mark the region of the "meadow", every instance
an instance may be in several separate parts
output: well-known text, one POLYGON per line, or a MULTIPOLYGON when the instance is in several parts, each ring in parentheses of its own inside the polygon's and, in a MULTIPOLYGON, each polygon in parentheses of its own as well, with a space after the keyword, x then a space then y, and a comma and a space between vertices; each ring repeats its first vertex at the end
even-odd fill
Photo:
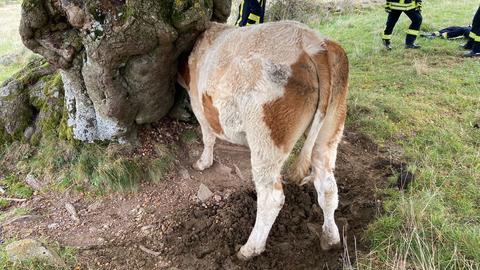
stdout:
MULTIPOLYGON (((404 156, 408 161, 408 168, 417 176, 409 191, 401 192, 387 192, 384 204, 385 212, 372 224, 365 236, 372 242, 372 253, 360 260, 359 268, 390 269, 479 269, 480 262, 480 63, 478 59, 464 59, 459 48, 463 40, 450 41, 442 39, 429 40, 420 38, 417 42, 424 47, 419 50, 404 50, 403 43, 409 20, 404 14, 395 28, 392 51, 383 50, 381 43, 381 35, 387 14, 380 8, 360 11, 354 14, 336 16, 319 24, 311 25, 318 31, 340 42, 348 52, 351 67, 348 124, 357 126, 391 152, 392 157, 404 156)), ((449 1, 438 0, 425 2, 422 31, 435 31, 448 26, 470 24, 478 5, 478 1, 449 1)))

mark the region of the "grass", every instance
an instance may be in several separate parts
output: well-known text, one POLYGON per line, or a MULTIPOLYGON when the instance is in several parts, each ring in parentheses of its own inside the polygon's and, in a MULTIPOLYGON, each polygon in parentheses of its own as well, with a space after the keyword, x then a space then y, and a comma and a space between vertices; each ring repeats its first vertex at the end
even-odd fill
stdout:
POLYGON ((125 191, 131 191, 137 189, 137 184, 143 181, 162 181, 172 168, 174 157, 170 148, 157 144, 156 157, 147 157, 141 158, 134 155, 132 146, 115 144, 107 145, 103 143, 90 144, 76 143, 60 140, 54 136, 43 136, 38 147, 32 148, 27 144, 15 143, 4 148, 4 153, 0 152, 0 157, 4 156, 0 161, 0 168, 3 168, 3 179, 0 174, 0 185, 9 187, 8 195, 20 198, 26 198, 31 195, 33 191, 27 187, 20 181, 29 173, 33 174, 50 189, 55 188, 61 191, 68 189, 72 189, 77 191, 100 195, 110 192, 125 191))
MULTIPOLYGON (((34 191, 30 187, 23 183, 23 181, 18 176, 14 174, 11 174, 6 177, 0 178, 0 186, 1 186, 5 189, 6 193, 1 196, 10 197, 11 197, 19 199, 26 199, 30 198, 33 194, 34 191)), ((2 204, 5 204, 5 200, 3 200, 2 204)))
MULTIPOLYGON (((340 42, 348 52, 351 67, 348 124, 357 126, 383 146, 395 144, 401 147, 409 163, 409 169, 416 173, 416 180, 410 191, 402 193, 390 190, 378 191, 385 193, 385 213, 372 224, 364 237, 372 243, 372 253, 359 259, 359 268, 372 266, 376 269, 392 269, 403 265, 407 269, 480 269, 480 150, 480 131, 473 126, 480 121, 480 65, 478 60, 460 58, 459 41, 433 40, 418 39, 423 49, 413 51, 403 50, 404 30, 408 28, 409 21, 404 14, 395 28, 393 43, 395 47, 391 52, 383 51, 381 44, 381 33, 387 16, 380 7, 375 10, 366 10, 352 14, 333 17, 327 22, 313 25, 316 29, 340 42)), ((433 0, 425 3, 423 14, 424 18, 423 30, 430 31, 453 25, 468 25, 478 6, 478 1, 455 1, 433 0)))
POLYGON ((181 136, 181 141, 189 145, 199 141, 199 137, 197 133, 194 129, 187 129, 181 136))
POLYGON ((6 79, 22 68, 27 62, 28 57, 32 54, 23 46, 18 30, 21 15, 20 6, 20 1, 8 1, 8 5, 6 1, 0 1, 0 57, 7 55, 15 56, 13 62, 6 66, 0 65, 0 84, 6 79))

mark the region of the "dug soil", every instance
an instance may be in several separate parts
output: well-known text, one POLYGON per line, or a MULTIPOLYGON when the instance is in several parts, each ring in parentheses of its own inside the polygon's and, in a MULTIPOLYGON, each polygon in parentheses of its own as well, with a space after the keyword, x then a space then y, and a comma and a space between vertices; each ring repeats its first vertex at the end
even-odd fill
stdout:
POLYGON ((335 214, 342 236, 343 248, 331 251, 322 251, 319 238, 323 216, 317 202, 315 188, 311 185, 299 187, 291 184, 285 184, 286 202, 271 231, 265 253, 247 262, 239 261, 235 255, 241 245, 245 243, 254 224, 256 207, 256 197, 251 179, 248 149, 220 142, 216 145, 214 166, 203 172, 194 171, 190 166, 200 154, 201 142, 182 142, 181 135, 186 129, 195 130, 195 126, 180 124, 174 127, 165 122, 142 131, 142 145, 140 155, 148 154, 151 145, 158 143, 171 143, 179 146, 175 167, 165 180, 158 183, 142 183, 137 192, 111 194, 100 199, 67 192, 61 194, 50 192, 37 195, 22 206, 32 210, 28 217, 8 221, 3 224, 4 237, 19 239, 29 237, 44 239, 49 242, 57 242, 62 246, 74 247, 77 251, 78 269, 311 269, 340 269, 349 262, 353 262, 356 253, 368 253, 368 242, 361 238, 367 226, 375 217, 381 207, 381 199, 376 197, 376 190, 388 186, 387 178, 392 175, 394 166, 370 139, 348 127, 339 148, 335 174, 339 189, 340 204, 335 214), (206 202, 198 201, 197 192, 201 183, 205 185, 214 193, 206 202), (79 221, 73 220, 65 208, 65 203, 71 203, 78 213, 79 221))

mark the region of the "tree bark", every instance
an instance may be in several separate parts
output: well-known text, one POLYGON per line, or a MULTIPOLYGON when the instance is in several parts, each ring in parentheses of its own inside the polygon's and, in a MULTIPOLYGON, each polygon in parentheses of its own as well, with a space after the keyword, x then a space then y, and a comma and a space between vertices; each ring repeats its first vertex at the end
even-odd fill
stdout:
POLYGON ((64 84, 66 106, 68 113, 68 126, 72 128, 74 138, 84 141, 105 140, 115 140, 124 141, 136 136, 136 125, 154 122, 166 115, 173 105, 178 58, 191 49, 198 35, 204 31, 209 21, 214 20, 224 22, 230 13, 231 0, 64 0, 24 0, 22 6, 22 18, 20 28, 20 33, 25 46, 44 57, 54 66, 61 69, 60 73, 64 84))

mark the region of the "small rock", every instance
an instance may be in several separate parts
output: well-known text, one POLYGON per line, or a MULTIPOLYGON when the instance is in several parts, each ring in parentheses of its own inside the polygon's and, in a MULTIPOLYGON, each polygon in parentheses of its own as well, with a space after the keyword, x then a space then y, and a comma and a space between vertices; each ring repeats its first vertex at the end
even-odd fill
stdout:
POLYGON ((77 223, 81 222, 80 221, 79 217, 74 206, 70 203, 66 203, 65 206, 65 207, 67 211, 70 215, 71 219, 77 223))
POLYGON ((18 216, 4 222, 3 223, 2 225, 5 226, 10 225, 15 223, 26 222, 33 220, 39 217, 40 216, 34 215, 21 215, 23 216, 18 216))
POLYGON ((146 235, 150 233, 150 230, 154 228, 156 226, 152 225, 148 225, 141 227, 141 229, 142 233, 146 234, 146 235))
POLYGON ((35 129, 34 127, 30 126, 28 127, 24 130, 24 134, 23 134, 26 141, 29 141, 34 133, 35 129))
POLYGON ((10 261, 14 263, 30 261, 35 260, 39 260, 44 261, 51 265, 57 266, 66 267, 65 263, 62 260, 57 253, 45 246, 40 242, 36 240, 32 239, 24 239, 12 243, 6 246, 6 251, 7 255, 10 261))
POLYGON ((200 201, 204 202, 208 200, 213 194, 211 190, 206 186, 203 184, 201 184, 197 193, 197 197, 200 201))
POLYGON ((60 226, 59 225, 58 223, 51 223, 53 224, 49 224, 48 223, 47 228, 51 230, 56 229, 60 226))
POLYGON ((222 199, 222 197, 220 195, 216 194, 213 198, 215 202, 219 203, 222 199))
POLYGON ((32 173, 29 173, 26 177, 25 181, 29 186, 35 190, 39 190, 44 186, 37 180, 36 176, 32 173))
POLYGON ((179 170, 179 174, 181 178, 181 179, 185 180, 189 180, 191 177, 187 169, 183 167, 179 170))

